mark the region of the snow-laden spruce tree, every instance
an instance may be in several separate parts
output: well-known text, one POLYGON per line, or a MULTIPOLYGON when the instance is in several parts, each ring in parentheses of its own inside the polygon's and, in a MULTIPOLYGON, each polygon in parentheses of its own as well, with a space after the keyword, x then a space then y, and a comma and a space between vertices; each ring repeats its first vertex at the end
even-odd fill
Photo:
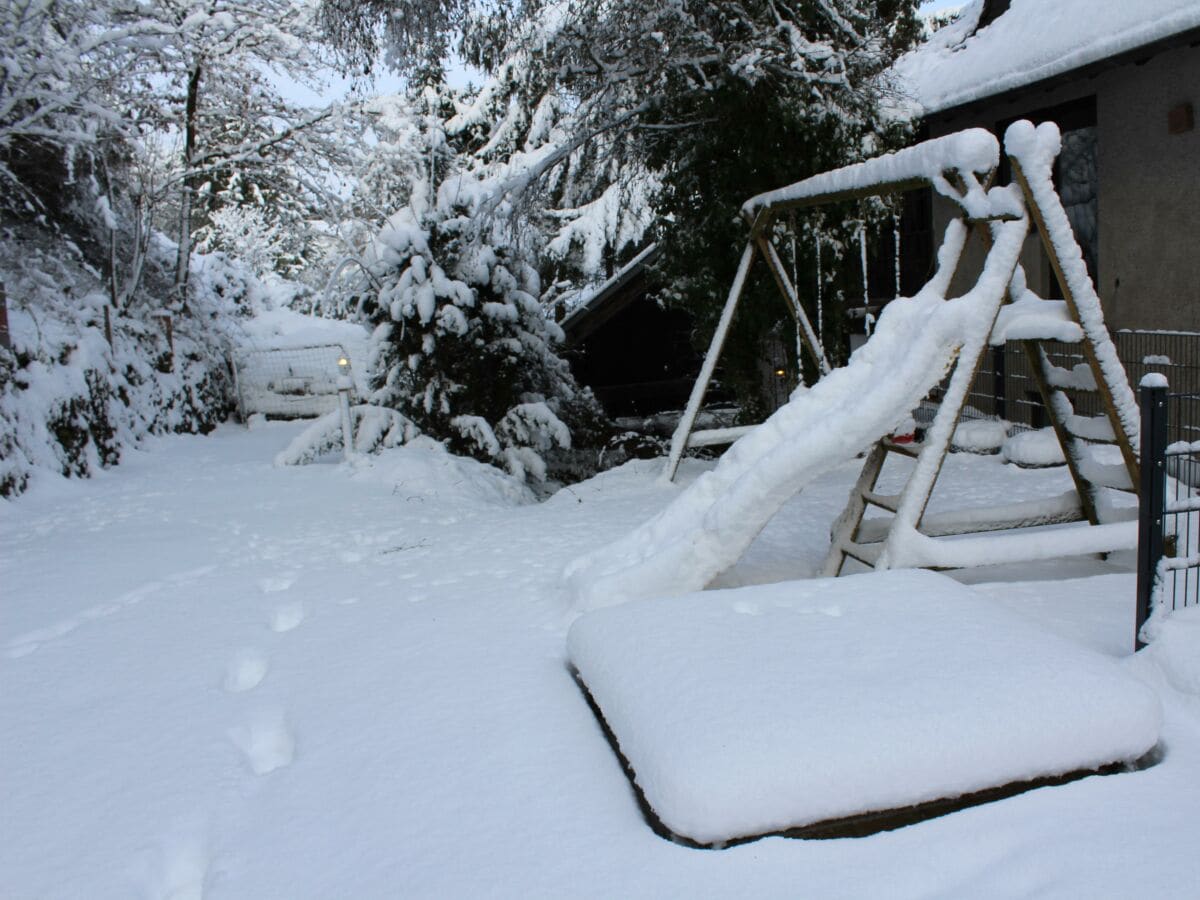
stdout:
POLYGON ((577 386, 565 361, 554 350, 563 333, 543 312, 538 272, 531 262, 533 236, 523 236, 509 210, 491 206, 497 189, 487 169, 471 168, 470 159, 456 152, 443 129, 445 97, 432 85, 415 94, 405 113, 396 111, 397 97, 389 114, 416 125, 394 132, 410 146, 388 152, 412 160, 403 192, 407 202, 391 215, 375 237, 364 258, 368 288, 355 299, 360 313, 373 323, 377 383, 372 402, 396 409, 429 435, 446 441, 449 449, 500 465, 516 475, 540 481, 547 477, 547 464, 572 446, 574 438, 593 435, 602 419, 591 393, 577 386))

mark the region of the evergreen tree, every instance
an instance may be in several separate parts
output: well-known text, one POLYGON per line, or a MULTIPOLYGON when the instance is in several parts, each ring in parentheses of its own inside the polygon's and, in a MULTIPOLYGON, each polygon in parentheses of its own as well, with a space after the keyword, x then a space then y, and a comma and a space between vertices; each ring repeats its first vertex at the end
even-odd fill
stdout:
POLYGON ((502 465, 516 475, 539 481, 556 474, 553 463, 581 437, 586 441, 602 428, 602 417, 590 393, 576 385, 565 362, 553 350, 563 334, 542 312, 539 275, 530 261, 530 248, 504 209, 490 215, 483 208, 495 188, 450 147, 445 130, 446 95, 431 84, 412 98, 417 127, 402 132, 408 144, 389 151, 418 163, 407 171, 406 202, 377 234, 363 261, 370 278, 362 281, 351 303, 374 326, 376 386, 373 402, 396 409, 426 433, 446 441, 452 450, 502 465))

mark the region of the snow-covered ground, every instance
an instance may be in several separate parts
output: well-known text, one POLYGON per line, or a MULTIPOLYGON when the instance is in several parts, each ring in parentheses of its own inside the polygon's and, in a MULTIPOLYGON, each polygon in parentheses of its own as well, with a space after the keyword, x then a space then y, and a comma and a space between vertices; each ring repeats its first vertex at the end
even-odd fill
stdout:
MULTIPOLYGON (((493 470, 419 444, 389 451, 356 469, 336 463, 275 469, 270 461, 304 425, 222 428, 210 437, 162 437, 87 483, 41 479, 23 496, 0 506, 0 893, 14 897, 458 897, 497 896, 1194 897, 1200 894, 1200 861, 1190 847, 1200 811, 1200 698, 1174 690, 1148 656, 1121 663, 1154 686, 1164 701, 1163 762, 1147 770, 1051 787, 870 838, 830 841, 764 840, 720 851, 692 850, 663 841, 645 824, 627 780, 566 666, 565 633, 573 617, 561 576, 567 561, 626 532, 665 505, 682 488, 656 484, 659 462, 635 462, 535 504, 526 490, 493 470)), ((956 577, 1045 629, 1112 656, 1130 654, 1134 579, 1128 557, 966 571, 956 577)), ((857 472, 854 463, 837 469, 786 506, 720 585, 748 584, 811 575, 824 553, 828 530, 857 472)), ((934 508, 1053 495, 1070 486, 1064 469, 1018 470, 993 457, 959 454, 948 458, 934 508)), ((684 485, 702 468, 687 464, 684 485)))

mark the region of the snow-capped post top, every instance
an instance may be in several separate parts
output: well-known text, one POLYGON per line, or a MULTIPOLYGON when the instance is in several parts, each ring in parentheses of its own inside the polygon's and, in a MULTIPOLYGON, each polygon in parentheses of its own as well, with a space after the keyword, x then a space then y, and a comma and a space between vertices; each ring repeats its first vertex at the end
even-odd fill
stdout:
POLYGON ((1151 372, 1143 376, 1139 383, 1140 387, 1147 388, 1159 388, 1166 389, 1168 386, 1168 381, 1165 375, 1161 373, 1155 373, 1151 372))
POLYGON ((831 195, 866 192, 874 188, 900 185, 922 180, 936 183, 944 178, 944 172, 955 170, 961 173, 985 173, 997 168, 999 160, 999 143, 993 134, 983 128, 973 128, 932 140, 850 166, 817 175, 791 185, 752 197, 742 206, 742 215, 751 221, 766 209, 778 206, 799 206, 820 202, 831 195))
POLYGON ((1051 166, 1061 151, 1061 133, 1056 123, 1047 121, 1035 127, 1029 120, 1020 120, 1011 124, 1005 132, 1004 142, 1006 152, 1027 162, 1037 159, 1041 161, 1048 160, 1051 166))

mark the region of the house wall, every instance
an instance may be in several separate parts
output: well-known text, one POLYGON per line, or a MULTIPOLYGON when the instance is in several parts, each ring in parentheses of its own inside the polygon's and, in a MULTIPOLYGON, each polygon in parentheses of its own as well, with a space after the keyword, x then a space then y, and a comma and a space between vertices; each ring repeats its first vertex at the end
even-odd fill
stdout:
MULTIPOLYGON (((1169 109, 1188 101, 1200 115, 1200 47, 1190 46, 1160 52, 1142 64, 1128 64, 1048 90, 1035 89, 1003 103, 977 106, 957 113, 932 117, 928 122, 931 138, 976 125, 995 131, 1000 123, 1068 102, 1095 95, 1098 138, 1099 260, 1098 287, 1109 328, 1200 330, 1200 125, 1183 134, 1169 134, 1167 123, 1169 109)), ((1030 238, 1022 258, 1032 287, 1044 296, 1049 286, 1049 266, 1036 238, 1030 238)), ((955 286, 956 294, 966 289, 979 269, 983 248, 970 247, 955 286)), ((955 207, 936 197, 933 214, 936 233, 939 237, 955 207)))

